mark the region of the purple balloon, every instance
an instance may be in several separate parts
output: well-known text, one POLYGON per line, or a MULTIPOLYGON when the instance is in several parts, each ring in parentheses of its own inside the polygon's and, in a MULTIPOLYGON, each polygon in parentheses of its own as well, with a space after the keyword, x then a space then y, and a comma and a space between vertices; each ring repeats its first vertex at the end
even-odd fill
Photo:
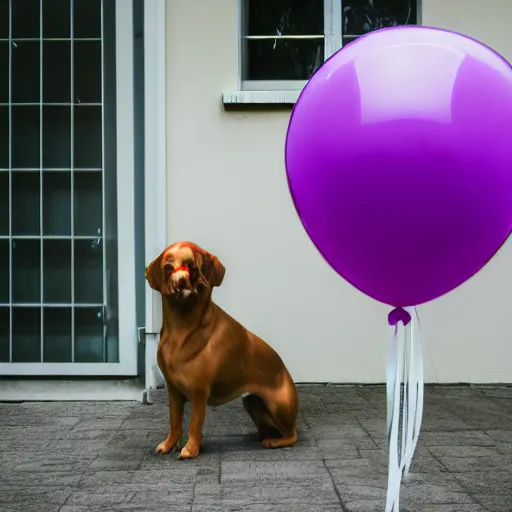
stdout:
POLYGON ((292 113, 286 140, 286 164, 289 187, 298 213, 312 241, 333 269, 362 292, 379 301, 397 307, 417 305, 434 299, 457 287, 481 269, 504 243, 512 229, 512 67, 504 58, 483 44, 459 34, 434 28, 407 26, 380 30, 359 38, 327 60, 306 85, 292 113))

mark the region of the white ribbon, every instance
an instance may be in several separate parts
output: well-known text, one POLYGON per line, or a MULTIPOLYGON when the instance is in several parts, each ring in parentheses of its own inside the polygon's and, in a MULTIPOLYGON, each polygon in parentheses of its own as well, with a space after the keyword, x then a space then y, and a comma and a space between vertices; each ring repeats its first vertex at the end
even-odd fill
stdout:
POLYGON ((403 475, 408 473, 410 468, 419 435, 422 420, 424 379, 423 368, 423 353, 419 320, 416 308, 405 308, 412 318, 406 327, 400 321, 396 326, 391 326, 392 332, 389 340, 388 357, 386 372, 387 412, 388 466, 388 484, 386 506, 386 512, 399 512, 400 489, 403 475))

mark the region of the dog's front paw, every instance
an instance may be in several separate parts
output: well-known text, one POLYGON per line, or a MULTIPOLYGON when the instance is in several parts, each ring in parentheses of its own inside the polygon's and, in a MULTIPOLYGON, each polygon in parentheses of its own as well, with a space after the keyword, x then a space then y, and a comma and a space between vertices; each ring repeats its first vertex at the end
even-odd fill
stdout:
POLYGON ((174 449, 178 447, 178 440, 174 440, 173 438, 168 437, 156 447, 155 452, 157 454, 166 454, 171 452, 175 450, 174 449))
POLYGON ((187 443, 183 449, 181 450, 180 457, 182 459, 190 459, 195 458, 199 455, 200 449, 200 448, 199 444, 195 443, 187 443))

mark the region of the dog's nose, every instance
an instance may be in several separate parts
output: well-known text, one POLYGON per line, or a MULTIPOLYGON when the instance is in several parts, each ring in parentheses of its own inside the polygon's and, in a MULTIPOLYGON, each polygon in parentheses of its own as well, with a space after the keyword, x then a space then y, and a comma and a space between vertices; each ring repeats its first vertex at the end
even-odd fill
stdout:
POLYGON ((181 277, 179 280, 178 284, 178 288, 181 289, 185 289, 187 286, 187 281, 185 277, 181 277))

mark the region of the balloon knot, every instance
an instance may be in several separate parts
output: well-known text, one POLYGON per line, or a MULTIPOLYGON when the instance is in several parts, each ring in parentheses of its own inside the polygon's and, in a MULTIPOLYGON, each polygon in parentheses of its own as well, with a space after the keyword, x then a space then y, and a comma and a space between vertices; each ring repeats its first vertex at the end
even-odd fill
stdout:
POLYGON ((390 312, 388 316, 388 324, 391 326, 396 326, 401 320, 405 327, 411 320, 411 315, 404 309, 400 307, 397 307, 390 312))

